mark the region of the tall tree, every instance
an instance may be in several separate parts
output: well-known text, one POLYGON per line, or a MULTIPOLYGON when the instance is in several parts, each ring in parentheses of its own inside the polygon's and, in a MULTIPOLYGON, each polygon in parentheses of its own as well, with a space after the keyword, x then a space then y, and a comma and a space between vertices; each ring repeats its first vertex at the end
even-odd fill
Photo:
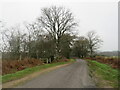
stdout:
POLYGON ((43 34, 43 32, 40 26, 36 23, 31 23, 33 24, 27 23, 25 23, 25 27, 27 28, 27 41, 28 55, 29 59, 30 58, 32 54, 33 57, 33 53, 37 53, 36 54, 35 58, 37 56, 38 58, 38 52, 37 47, 38 49, 38 43, 40 39, 42 34, 43 34))
POLYGON ((64 9, 66 8, 60 7, 52 6, 54 7, 47 8, 43 8, 42 11, 42 16, 38 18, 38 20, 41 24, 43 28, 43 29, 47 30, 52 37, 54 41, 56 48, 56 56, 59 56, 60 50, 59 46, 60 44, 60 38, 67 32, 71 31, 77 24, 74 20, 73 14, 68 10, 64 9))
POLYGON ((89 42, 89 47, 90 55, 92 58, 94 54, 97 49, 101 47, 100 46, 102 43, 103 42, 100 38, 96 33, 97 32, 91 31, 87 33, 87 37, 89 42))

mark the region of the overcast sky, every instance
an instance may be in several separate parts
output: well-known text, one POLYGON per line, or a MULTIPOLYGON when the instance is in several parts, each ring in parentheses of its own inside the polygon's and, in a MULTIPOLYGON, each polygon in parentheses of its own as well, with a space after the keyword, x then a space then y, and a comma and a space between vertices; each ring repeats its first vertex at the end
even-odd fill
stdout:
POLYGON ((107 51, 118 50, 118 4, 116 0, 38 0, 40 1, 36 0, 2 0, 0 4, 0 20, 5 21, 7 26, 14 26, 17 24, 23 24, 24 21, 31 22, 35 21, 38 16, 40 16, 40 12, 41 8, 46 7, 53 6, 51 5, 62 6, 66 8, 66 9, 70 9, 73 14, 75 17, 77 22, 79 22, 79 26, 77 29, 79 33, 77 34, 82 35, 86 35, 87 32, 93 30, 97 32, 97 33, 101 38, 104 41, 102 47, 99 49, 102 51, 107 51))

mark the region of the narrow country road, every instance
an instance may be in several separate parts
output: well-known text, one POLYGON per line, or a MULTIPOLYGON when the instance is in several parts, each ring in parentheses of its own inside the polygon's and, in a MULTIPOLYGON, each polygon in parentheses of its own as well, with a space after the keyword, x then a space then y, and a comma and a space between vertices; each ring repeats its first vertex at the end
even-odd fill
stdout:
POLYGON ((95 86, 95 85, 90 76, 89 75, 88 69, 86 61, 80 59, 76 59, 78 60, 74 63, 64 67, 62 67, 47 73, 41 75, 23 84, 22 84, 16 88, 94 88, 95 86))

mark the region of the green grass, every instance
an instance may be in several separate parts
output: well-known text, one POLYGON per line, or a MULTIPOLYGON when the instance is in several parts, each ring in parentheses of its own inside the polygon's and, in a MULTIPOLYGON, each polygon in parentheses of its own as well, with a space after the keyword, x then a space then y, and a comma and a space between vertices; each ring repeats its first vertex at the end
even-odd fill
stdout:
MULTIPOLYGON (((14 80, 22 78, 26 76, 35 72, 37 72, 41 70, 46 69, 50 67, 53 67, 58 65, 65 64, 76 61, 74 59, 70 59, 70 61, 68 62, 62 62, 47 64, 38 66, 30 68, 27 68, 21 71, 15 72, 17 73, 7 74, 2 76, 2 83, 3 83, 14 80)), ((0 75, 0 77, 1 77, 1 76, 0 75)))
POLYGON ((101 78, 102 79, 108 81, 108 83, 107 84, 113 87, 118 87, 118 70, 114 69, 108 65, 100 63, 96 61, 88 60, 89 63, 88 63, 91 71, 95 73, 93 74, 100 76, 101 78))

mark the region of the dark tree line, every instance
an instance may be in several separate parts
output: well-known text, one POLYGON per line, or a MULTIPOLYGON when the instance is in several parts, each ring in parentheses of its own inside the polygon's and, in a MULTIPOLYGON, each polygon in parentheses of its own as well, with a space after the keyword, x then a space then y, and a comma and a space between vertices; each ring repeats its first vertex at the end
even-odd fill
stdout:
POLYGON ((88 33, 87 37, 81 36, 78 37, 75 35, 71 33, 75 30, 75 27, 77 27, 77 23, 75 21, 73 14, 68 10, 62 7, 58 7, 54 6, 52 7, 48 8, 44 8, 43 7, 41 16, 37 18, 37 20, 33 23, 24 23, 25 28, 21 28, 20 26, 9 28, 1 28, 2 30, 2 43, 4 43, 4 45, 2 45, 1 50, 3 57, 3 59, 20 60, 27 57, 29 58, 33 58, 40 59, 40 58, 45 59, 50 62, 59 58, 62 57, 70 58, 71 56, 78 57, 82 58, 88 56, 93 56, 95 52, 99 47, 98 47, 102 41, 101 40, 96 34, 96 33, 92 31, 88 33))
POLYGON ((88 32, 86 37, 82 36, 78 37, 74 44, 72 48, 73 48, 73 52, 72 50, 73 55, 77 57, 82 58, 89 56, 90 57, 94 57, 96 54, 96 52, 99 48, 102 43, 103 42, 100 38, 94 31, 89 31, 91 32, 88 32))

